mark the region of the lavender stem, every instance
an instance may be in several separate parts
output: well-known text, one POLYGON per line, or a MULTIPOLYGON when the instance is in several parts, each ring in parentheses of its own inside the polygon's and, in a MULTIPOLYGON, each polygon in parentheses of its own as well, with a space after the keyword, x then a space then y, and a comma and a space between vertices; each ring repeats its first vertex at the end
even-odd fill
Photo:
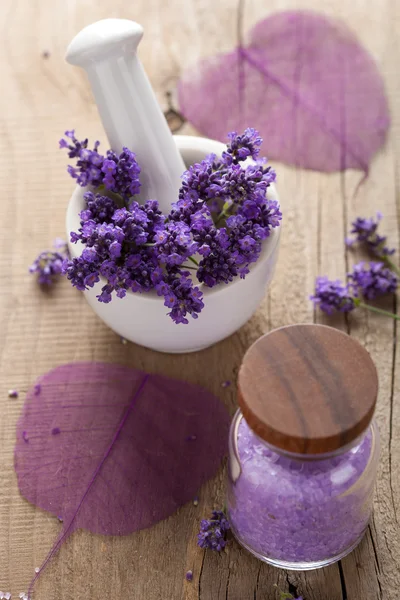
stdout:
POLYGON ((188 257, 190 261, 196 265, 196 267, 199 267, 199 262, 198 264, 197 260, 190 256, 188 257))
POLYGON ((390 312, 383 309, 380 309, 376 307, 375 307, 361 302, 356 305, 358 306, 379 314, 390 317, 396 320, 400 320, 400 315, 395 314, 390 312))

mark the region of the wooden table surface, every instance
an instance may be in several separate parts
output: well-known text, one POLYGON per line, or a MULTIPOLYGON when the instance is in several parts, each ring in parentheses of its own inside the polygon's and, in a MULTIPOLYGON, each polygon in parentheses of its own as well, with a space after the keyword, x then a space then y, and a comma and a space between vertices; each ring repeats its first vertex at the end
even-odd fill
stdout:
MULTIPOLYGON (((267 600, 276 598, 273 584, 311 600, 397 600, 400 595, 400 532, 400 358, 396 348, 396 325, 389 319, 363 314, 353 315, 347 324, 342 318, 329 322, 314 312, 308 298, 318 273, 341 277, 357 257, 344 250, 343 237, 355 215, 371 216, 379 209, 386 215, 383 226, 393 245, 398 247, 398 214, 400 134, 400 80, 399 57, 400 3, 396 0, 253 0, 242 2, 244 32, 263 16, 285 8, 313 8, 344 19, 355 31, 380 66, 386 84, 393 120, 386 148, 375 158, 368 181, 354 198, 360 172, 327 175, 299 170, 275 163, 285 219, 280 258, 274 282, 257 315, 233 337, 201 353, 179 356, 162 355, 131 344, 122 346, 119 338, 95 317, 83 297, 63 281, 48 294, 43 293, 26 273, 31 260, 58 235, 63 235, 66 205, 73 186, 65 171, 66 154, 56 151, 63 130, 74 127, 84 137, 105 139, 85 74, 62 60, 68 42, 83 26, 105 17, 126 17, 142 22, 146 33, 139 52, 164 111, 170 102, 176 108, 176 84, 181 72, 199 57, 234 48, 237 40, 238 4, 236 0, 101 0, 1 0, 0 167, 0 264, 2 284, 0 303, 0 589, 19 596, 46 555, 61 527, 54 518, 25 502, 19 495, 13 463, 16 422, 24 401, 24 393, 39 375, 62 363, 79 360, 113 361, 190 380, 204 385, 219 395, 233 413, 236 401, 234 387, 223 389, 220 382, 234 379, 243 354, 257 337, 275 327, 298 322, 325 321, 349 332, 369 350, 379 369, 380 387, 377 416, 382 439, 382 449, 373 520, 363 542, 350 556, 329 568, 309 573, 284 572, 260 563, 232 542, 225 553, 205 553, 195 545, 199 520, 224 502, 224 471, 202 489, 198 506, 189 505, 153 528, 126 537, 107 538, 80 531, 72 536, 45 572, 36 589, 37 600, 100 600, 104 598, 139 600, 267 600), (21 392, 19 399, 8 399, 7 389, 16 388, 21 392), (190 584, 184 580, 187 569, 192 569, 195 577, 190 584)), ((194 132, 186 123, 179 133, 194 132)), ((385 306, 396 311, 395 299, 385 306)))

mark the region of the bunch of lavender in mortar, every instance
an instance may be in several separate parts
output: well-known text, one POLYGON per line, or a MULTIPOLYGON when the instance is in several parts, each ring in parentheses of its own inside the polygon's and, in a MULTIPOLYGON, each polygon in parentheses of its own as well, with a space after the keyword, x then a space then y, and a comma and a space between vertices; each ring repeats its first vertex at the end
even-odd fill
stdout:
POLYGON ((110 150, 103 156, 98 152, 99 142, 95 143, 93 150, 88 149, 88 140, 78 141, 73 131, 67 131, 59 146, 68 149, 68 157, 76 159, 76 166, 68 166, 68 172, 82 187, 91 186, 84 196, 86 207, 80 214, 81 226, 78 232, 71 232, 71 242, 83 242, 85 248, 79 258, 65 259, 62 271, 76 288, 84 290, 94 286, 102 278, 105 282, 97 298, 101 302, 110 302, 114 296, 122 298, 129 292, 147 292, 154 289, 170 310, 168 314, 175 323, 188 323, 187 315, 197 318, 203 307, 203 294, 196 281, 210 288, 222 283, 228 284, 238 277, 244 278, 249 272, 249 266, 259 258, 263 242, 270 234, 271 228, 278 227, 282 217, 278 203, 265 197, 267 188, 275 179, 275 172, 257 157, 262 141, 256 130, 248 128, 241 136, 234 132, 230 134, 226 150, 219 159, 213 154, 183 173, 179 197, 168 215, 161 214, 156 199, 149 199, 143 206, 134 200, 140 188, 140 168, 135 159, 135 154, 125 147, 119 156, 110 150), (255 163, 244 165, 246 158, 252 158, 255 163))

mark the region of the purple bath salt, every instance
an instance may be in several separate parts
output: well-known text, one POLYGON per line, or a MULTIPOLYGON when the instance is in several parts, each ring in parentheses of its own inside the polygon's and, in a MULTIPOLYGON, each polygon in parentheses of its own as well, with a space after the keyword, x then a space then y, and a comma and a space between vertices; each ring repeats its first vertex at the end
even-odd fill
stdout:
POLYGON ((372 509, 373 494, 379 455, 379 435, 373 416, 377 394, 377 379, 376 370, 368 353, 354 340, 342 332, 327 327, 309 324, 284 327, 268 334, 256 342, 245 355, 238 378, 240 410, 236 414, 231 425, 229 475, 227 494, 227 510, 232 531, 240 543, 261 560, 282 568, 304 570, 326 566, 345 556, 358 544, 367 528, 372 509))
POLYGON ((235 417, 240 420, 237 437, 237 445, 241 468, 241 473, 235 484, 230 486, 228 495, 229 517, 233 529, 244 545, 250 546, 254 552, 273 561, 297 563, 318 563, 338 556, 345 550, 351 549, 361 538, 368 524, 371 510, 376 464, 372 451, 377 442, 377 431, 375 426, 371 426, 363 437, 351 448, 342 454, 325 459, 303 460, 273 450, 253 432, 240 413, 235 417))

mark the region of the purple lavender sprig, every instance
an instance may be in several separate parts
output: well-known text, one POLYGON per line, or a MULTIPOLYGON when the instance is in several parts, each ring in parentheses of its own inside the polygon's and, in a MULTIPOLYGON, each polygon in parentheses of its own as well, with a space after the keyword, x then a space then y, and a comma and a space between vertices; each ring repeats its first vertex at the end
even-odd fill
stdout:
POLYGON ((340 280, 332 281, 325 277, 317 277, 314 294, 309 298, 326 314, 331 315, 335 312, 350 312, 359 307, 399 320, 400 315, 364 303, 362 299, 372 300, 384 295, 394 293, 398 286, 398 277, 383 263, 370 262, 372 263, 361 262, 353 267, 353 271, 347 275, 348 283, 344 284, 340 280))
POLYGON ((378 263, 374 262, 366 263, 363 261, 354 266, 353 271, 347 276, 356 295, 361 295, 368 300, 373 300, 380 296, 387 294, 395 293, 398 286, 398 277, 383 263, 378 263))
POLYGON ((128 291, 145 292, 155 289, 157 294, 164 297, 164 305, 170 309, 169 316, 177 323, 188 323, 187 315, 196 318, 204 306, 202 293, 190 273, 201 283, 209 287, 230 282, 237 276, 244 278, 249 272, 250 265, 259 259, 263 242, 280 223, 282 217, 278 203, 266 197, 267 189, 276 177, 274 171, 262 161, 247 166, 240 164, 248 157, 257 158, 262 139, 254 129, 248 129, 241 135, 230 133, 226 152, 218 160, 214 154, 190 167, 183 175, 179 197, 168 216, 162 215, 155 200, 150 200, 143 206, 132 200, 130 195, 138 191, 138 169, 133 155, 126 148, 119 158, 109 151, 105 159, 98 154, 98 142, 93 150, 87 150, 87 140, 79 142, 72 131, 65 134, 71 143, 61 139, 60 146, 68 149, 70 158, 78 158, 77 168, 71 173, 82 186, 91 183, 98 190, 88 191, 84 196, 86 206, 80 215, 80 229, 71 233, 71 241, 84 243, 85 248, 81 256, 64 262, 63 271, 72 284, 80 290, 91 288, 103 278, 105 282, 97 298, 101 302, 111 302, 113 294, 122 299, 128 291), (118 194, 122 198, 104 196, 104 188, 118 194))
POLYGON ((331 315, 336 312, 341 312, 346 313, 355 309, 355 299, 352 294, 348 284, 344 284, 339 280, 334 281, 325 276, 321 276, 316 278, 314 295, 310 296, 315 306, 319 307, 322 311, 329 315, 331 315))
POLYGON ((140 191, 140 183, 139 179, 140 169, 135 154, 125 147, 120 155, 108 149, 105 157, 98 152, 100 142, 96 141, 93 150, 88 148, 88 139, 80 141, 76 138, 74 130, 64 132, 67 139, 62 138, 59 143, 59 147, 67 149, 69 158, 77 158, 76 166, 69 165, 67 169, 72 178, 76 179, 77 183, 83 187, 90 185, 96 188, 102 185, 106 189, 121 196, 125 203, 129 203, 130 199, 140 191))
POLYGON ((202 548, 214 550, 220 552, 226 545, 226 535, 230 528, 230 526, 225 514, 223 511, 213 511, 211 519, 202 519, 200 529, 198 536, 198 546, 202 548))
POLYGON ((227 147, 227 152, 223 154, 223 159, 226 165, 233 163, 237 164, 238 162, 243 161, 250 157, 256 160, 258 156, 262 142, 262 139, 259 134, 258 131, 252 128, 247 128, 243 134, 239 136, 236 131, 227 135, 230 142, 227 147))
POLYGON ((197 246, 192 240, 188 226, 180 222, 167 222, 158 207, 158 202, 150 200, 142 206, 135 202, 131 203, 130 208, 119 208, 106 197, 88 192, 85 196, 87 207, 81 214, 81 226, 78 232, 71 232, 71 240, 74 244, 79 241, 86 245, 81 256, 64 262, 63 272, 77 289, 84 290, 95 285, 103 277, 107 282, 97 297, 100 302, 109 303, 114 291, 119 299, 124 297, 129 289, 133 292, 147 292, 154 288, 159 296, 163 296, 165 306, 171 309, 168 314, 177 323, 188 324, 187 315, 196 318, 204 306, 199 288, 194 285, 189 273, 188 266, 184 264, 192 254, 197 251, 197 246))
POLYGON ((352 222, 352 228, 350 233, 355 237, 346 238, 346 243, 348 247, 352 247, 357 243, 364 247, 373 255, 388 263, 386 264, 400 276, 400 271, 390 258, 395 253, 395 249, 387 247, 387 236, 381 236, 378 232, 378 228, 379 224, 382 219, 382 213, 377 212, 376 219, 359 217, 352 222))
POLYGON ((192 166, 184 173, 178 202, 174 205, 170 219, 186 222, 191 229, 194 241, 198 244, 201 257, 197 274, 199 281, 211 287, 220 283, 229 283, 238 275, 243 278, 248 274, 250 264, 257 261, 261 253, 262 243, 270 234, 272 228, 279 226, 282 216, 277 202, 266 198, 267 189, 276 178, 275 171, 262 163, 252 164, 245 167, 238 163, 250 156, 254 158, 258 155, 261 139, 255 130, 247 129, 241 137, 235 132, 229 135, 230 142, 220 160, 216 160, 214 155, 192 166))
POLYGON ((53 244, 55 251, 48 250, 41 252, 29 268, 29 273, 37 275, 38 284, 45 286, 51 286, 55 281, 58 275, 62 274, 62 267, 64 262, 69 256, 68 250, 66 242, 57 237, 53 244))

